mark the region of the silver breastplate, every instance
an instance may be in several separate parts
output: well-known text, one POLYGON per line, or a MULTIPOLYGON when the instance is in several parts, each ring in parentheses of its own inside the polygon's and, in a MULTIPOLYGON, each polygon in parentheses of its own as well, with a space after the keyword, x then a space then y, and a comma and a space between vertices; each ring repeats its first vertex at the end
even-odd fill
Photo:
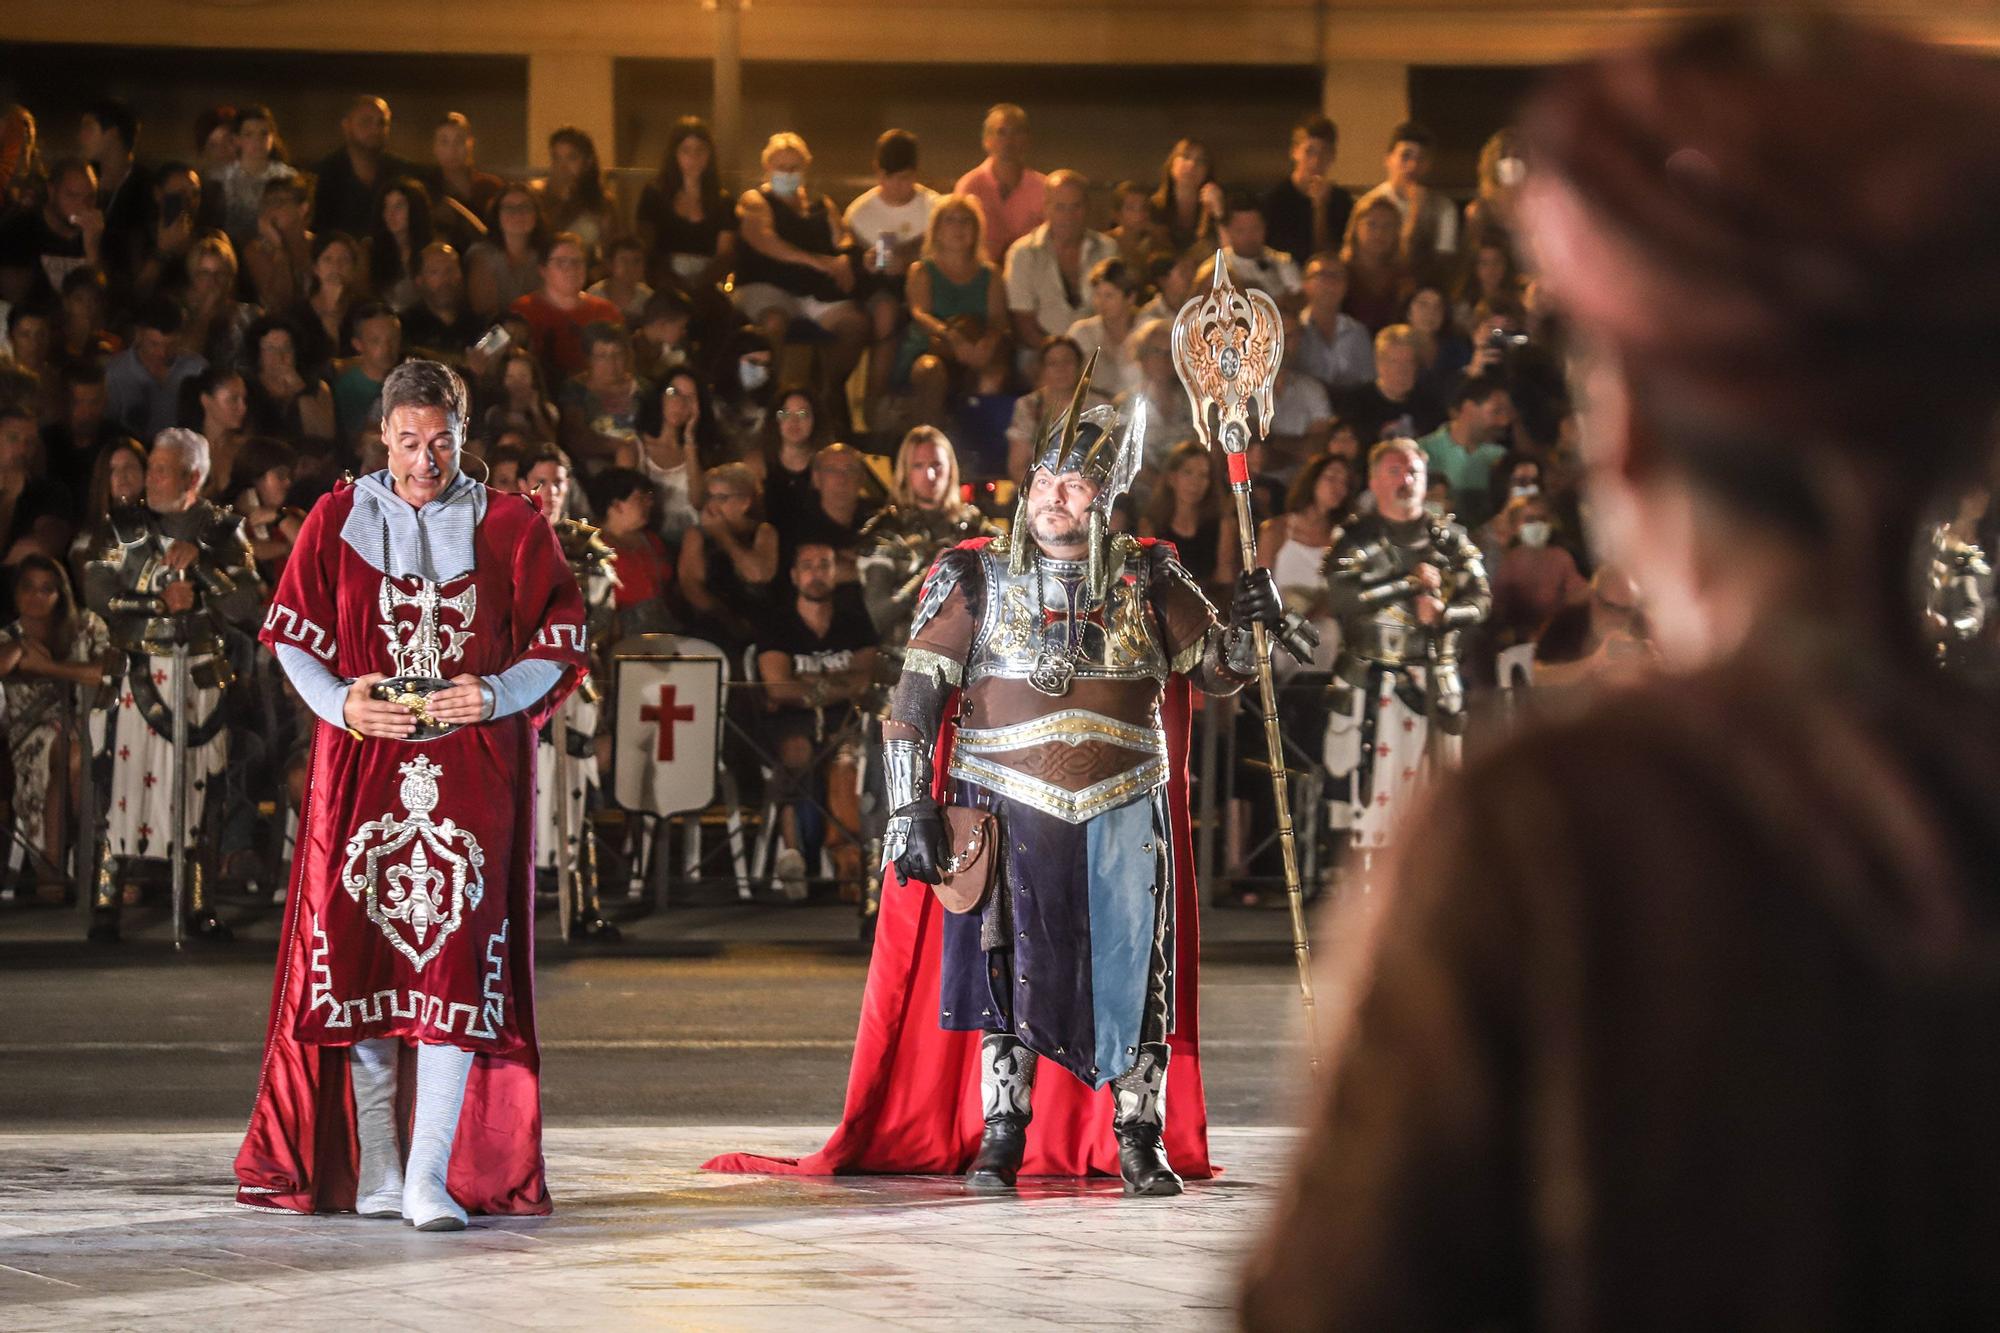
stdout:
POLYGON ((966 682, 989 676, 1025 679, 1054 696, 1066 692, 1069 678, 1167 680, 1170 668, 1148 598, 1146 564, 1134 560, 1113 576, 1108 594, 1101 604, 1088 595, 1084 562, 1052 560, 1038 556, 1026 573, 1012 574, 1004 554, 981 553, 986 595, 966 674, 966 682))

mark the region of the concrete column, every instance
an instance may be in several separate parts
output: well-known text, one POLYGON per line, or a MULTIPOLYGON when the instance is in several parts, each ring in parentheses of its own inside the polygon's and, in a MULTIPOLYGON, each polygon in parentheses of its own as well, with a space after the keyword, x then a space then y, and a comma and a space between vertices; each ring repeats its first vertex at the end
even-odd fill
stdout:
POLYGON ((1323 109, 1340 130, 1334 178, 1351 187, 1368 188, 1381 181, 1388 139, 1395 125, 1409 117, 1408 65, 1381 61, 1347 61, 1332 59, 1326 65, 1322 93, 1323 109))
POLYGON ((590 134, 597 147, 600 164, 607 169, 615 165, 614 58, 611 53, 531 53, 528 72, 527 161, 532 168, 546 167, 548 136, 563 126, 576 126, 590 134))
POLYGON ((741 58, 741 29, 744 0, 708 0, 716 15, 711 126, 716 144, 718 165, 728 186, 738 188, 754 182, 737 179, 742 174, 741 111, 742 89, 741 58))

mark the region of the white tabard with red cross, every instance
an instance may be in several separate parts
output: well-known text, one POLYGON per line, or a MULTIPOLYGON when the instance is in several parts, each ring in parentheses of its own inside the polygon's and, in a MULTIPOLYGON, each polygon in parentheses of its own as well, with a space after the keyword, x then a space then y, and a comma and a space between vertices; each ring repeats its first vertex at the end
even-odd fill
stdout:
MULTIPOLYGON (((663 815, 704 808, 714 801, 718 775, 723 661, 718 655, 619 656, 615 658, 617 710, 614 755, 614 796, 620 807, 663 815)), ((705 646, 684 640, 678 646, 698 654, 705 646)))

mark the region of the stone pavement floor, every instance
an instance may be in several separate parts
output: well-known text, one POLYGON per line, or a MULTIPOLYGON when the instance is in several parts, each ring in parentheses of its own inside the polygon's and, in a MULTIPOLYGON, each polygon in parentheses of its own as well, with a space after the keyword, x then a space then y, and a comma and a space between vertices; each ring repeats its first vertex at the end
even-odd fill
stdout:
POLYGON ((266 1213, 234 1205, 230 1165, 239 1135, 213 1132, 0 1134, 0 1330, 28 1330, 233 1329, 631 1329, 1057 1328, 1215 1329, 1228 1326, 1233 1274, 1283 1172, 1293 1131, 1249 1128, 1212 1129, 1215 1156, 1226 1173, 1173 1200, 1124 1200, 1115 1180, 1025 1182, 1018 1198, 969 1198, 949 1179, 928 1177, 803 1179, 706 1174, 697 1168, 712 1153, 732 1149, 791 1155, 816 1148, 825 1132, 801 1127, 551 1128, 544 1141, 557 1213, 544 1219, 477 1219, 466 1233, 422 1234, 388 1221, 266 1213))

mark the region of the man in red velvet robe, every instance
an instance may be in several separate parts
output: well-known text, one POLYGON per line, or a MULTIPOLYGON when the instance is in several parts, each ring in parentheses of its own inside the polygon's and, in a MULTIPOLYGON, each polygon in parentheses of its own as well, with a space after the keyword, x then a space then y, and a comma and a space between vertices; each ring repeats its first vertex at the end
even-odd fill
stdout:
POLYGON ((329 494, 308 516, 260 635, 322 723, 316 730, 256 1108, 236 1165, 241 1203, 406 1219, 423 1230, 461 1229, 471 1212, 540 1214, 550 1209, 543 1173, 532 980, 534 742, 537 727, 577 683, 585 663, 584 603, 554 534, 528 499, 477 485, 458 470, 468 406, 464 384, 444 365, 416 360, 391 373, 381 395, 389 468, 329 494), (399 1149, 399 1125, 408 1129, 408 1164, 399 1149))

